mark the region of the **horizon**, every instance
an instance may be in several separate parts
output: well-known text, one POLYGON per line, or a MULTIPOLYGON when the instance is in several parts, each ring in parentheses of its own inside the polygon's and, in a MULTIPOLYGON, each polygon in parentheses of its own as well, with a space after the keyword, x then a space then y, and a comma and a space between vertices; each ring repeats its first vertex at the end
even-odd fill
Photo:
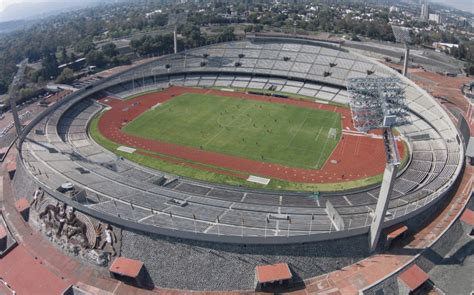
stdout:
POLYGON ((82 1, 74 0, 70 0, 66 1, 62 0, 0 0, 0 12, 3 12, 5 9, 14 4, 31 3, 39 3, 50 2, 48 3, 55 2, 70 2, 68 3, 75 2, 80 2, 82 1))
MULTIPOLYGON (((448 2, 450 3, 446 3, 442 0, 431 0, 429 2, 443 5, 449 7, 457 9, 474 14, 474 2, 470 0, 453 0, 448 2)), ((63 2, 63 0, 0 0, 0 13, 6 10, 10 6, 14 4, 31 3, 54 2, 63 2)), ((66 2, 81 2, 76 0, 70 0, 66 2)))

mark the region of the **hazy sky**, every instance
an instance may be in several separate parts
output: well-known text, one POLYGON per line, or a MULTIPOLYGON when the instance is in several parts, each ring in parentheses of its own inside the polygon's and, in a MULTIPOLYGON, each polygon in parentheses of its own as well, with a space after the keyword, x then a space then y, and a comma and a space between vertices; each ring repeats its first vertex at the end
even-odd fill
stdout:
POLYGON ((2 11, 8 6, 15 3, 27 2, 31 3, 50 2, 80 2, 80 0, 0 0, 0 11, 2 11))
POLYGON ((13 3, 15 3, 16 0, 0 0, 0 11, 4 10, 5 7, 13 3))
MULTIPOLYGON (((433 0, 428 2, 438 2, 443 4, 447 4, 456 8, 460 9, 474 13, 474 0, 448 0, 450 1, 442 0, 433 0)), ((54 2, 51 0, 0 0, 0 11, 4 10, 4 8, 11 4, 21 2, 54 2)), ((72 0, 61 0, 70 2, 72 0)), ((55 0, 53 1, 57 1, 59 0, 55 0)))
POLYGON ((458 9, 467 11, 473 13, 474 13, 474 0, 451 0, 447 1, 439 0, 435 0, 431 2, 436 2, 454 7, 458 9))

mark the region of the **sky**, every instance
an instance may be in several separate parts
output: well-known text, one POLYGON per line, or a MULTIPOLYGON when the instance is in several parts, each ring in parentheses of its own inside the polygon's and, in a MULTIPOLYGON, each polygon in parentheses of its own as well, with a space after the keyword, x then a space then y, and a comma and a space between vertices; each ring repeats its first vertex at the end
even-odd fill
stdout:
POLYGON ((13 3, 14 3, 15 0, 0 0, 0 11, 3 11, 6 7, 7 6, 13 3))
MULTIPOLYGON (((8 6, 15 3, 27 2, 31 3, 50 2, 72 2, 72 0, 0 0, 0 12, 2 11, 8 6)), ((77 0, 75 0, 75 2, 80 2, 77 0)))
MULTIPOLYGON (((456 8, 474 13, 474 0, 448 0, 450 1, 442 0, 434 0, 429 2, 436 2, 444 4, 447 4, 456 8)), ((44 2, 49 0, 0 0, 0 11, 2 11, 9 5, 20 2, 44 2)), ((69 0, 65 0, 63 1, 67 1, 69 0)))
POLYGON ((450 1, 442 0, 435 0, 431 2, 435 2, 451 6, 461 10, 467 11, 473 13, 474 13, 474 0, 448 0, 450 1))

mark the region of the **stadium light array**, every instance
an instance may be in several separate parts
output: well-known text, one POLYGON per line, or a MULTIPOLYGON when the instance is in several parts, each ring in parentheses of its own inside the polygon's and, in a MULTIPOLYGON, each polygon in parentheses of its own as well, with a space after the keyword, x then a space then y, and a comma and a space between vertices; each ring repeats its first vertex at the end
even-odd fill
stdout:
POLYGON ((408 45, 413 43, 413 33, 411 29, 407 27, 404 27, 392 25, 392 30, 394 35, 397 42, 402 44, 406 44, 408 45))
POLYGON ((367 132, 371 130, 379 129, 383 130, 382 138, 386 153, 386 165, 376 207, 371 224, 369 239, 369 245, 371 253, 376 249, 387 211, 390 198, 393 188, 400 163, 400 158, 396 140, 393 134, 393 128, 405 125, 410 124, 410 118, 404 95, 404 89, 399 78, 365 77, 367 78, 354 78, 348 79, 347 88, 351 97, 350 104, 354 127, 361 132, 367 132))
POLYGON ((410 28, 392 25, 392 30, 394 35, 397 42, 403 44, 405 48, 405 52, 403 70, 403 75, 405 76, 407 75, 408 67, 409 54, 410 50, 409 49, 409 45, 413 43, 413 32, 410 28))
POLYGON ((187 14, 186 12, 182 12, 180 13, 173 13, 169 15, 168 20, 168 26, 173 28, 174 44, 174 51, 175 55, 178 51, 177 42, 177 30, 178 26, 186 24, 187 20, 187 14))
POLYGON ((354 78, 348 79, 347 88, 351 96, 350 103, 354 126, 358 131, 367 132, 374 129, 389 128, 410 124, 410 119, 407 105, 406 104, 404 92, 400 79, 394 78, 367 77, 365 78, 354 78))

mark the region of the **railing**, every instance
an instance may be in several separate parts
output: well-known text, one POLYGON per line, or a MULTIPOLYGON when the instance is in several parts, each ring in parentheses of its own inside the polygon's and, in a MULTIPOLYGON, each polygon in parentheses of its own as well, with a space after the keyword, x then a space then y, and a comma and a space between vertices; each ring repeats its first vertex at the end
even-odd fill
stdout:
POLYGON ((11 294, 15 295, 16 294, 16 290, 15 292, 12 287, 2 278, 0 276, 0 283, 2 283, 11 293, 11 294))
MULTIPOLYGON (((67 196, 49 188, 40 178, 48 177, 46 172, 35 169, 31 173, 39 185, 43 187, 48 194, 86 214, 105 221, 132 229, 184 238, 196 239, 206 241, 233 243, 282 244, 315 241, 346 237, 362 234, 367 232, 372 221, 371 212, 344 219, 348 221, 346 228, 342 231, 335 230, 331 221, 328 229, 324 230, 320 228, 315 230, 316 226, 322 225, 313 219, 314 215, 308 215, 306 222, 297 222, 289 220, 280 221, 278 229, 269 227, 266 219, 262 219, 261 226, 247 226, 244 220, 240 226, 221 223, 217 217, 214 222, 201 220, 197 212, 193 213, 194 218, 187 217, 153 208, 144 206, 102 194, 87 186, 82 186, 89 192, 89 196, 82 204, 67 196), (175 223, 176 219, 186 220, 194 224, 194 230, 178 228, 175 223), (113 209, 106 212, 93 208, 106 203, 112 204, 113 209), (156 219, 158 215, 168 221, 169 227, 162 227, 156 224, 156 219), (198 230, 198 224, 211 228, 215 227, 217 233, 209 233, 198 230), (223 234, 221 229, 234 227, 239 234, 223 234), (138 210, 149 212, 144 218, 137 218, 138 210), (121 216, 120 211, 124 212, 124 208, 119 208, 118 204, 126 205, 127 213, 121 216), (260 235, 249 235, 247 230, 258 230, 260 235), (310 226, 308 230, 293 230, 302 225, 310 226), (352 221, 356 219, 366 220, 362 223, 352 221), (95 198, 99 203, 89 202, 95 198), (143 223, 146 219, 151 222, 143 223)), ((440 190, 422 199, 409 203, 402 207, 397 207, 385 221, 386 226, 403 221, 416 214, 429 208, 431 204, 442 198, 446 191, 440 190)), ((22 162, 23 167, 33 167, 26 163, 22 162)), ((446 184, 443 188, 449 188, 451 184, 446 184)), ((261 216, 265 216, 264 211, 261 216)))

